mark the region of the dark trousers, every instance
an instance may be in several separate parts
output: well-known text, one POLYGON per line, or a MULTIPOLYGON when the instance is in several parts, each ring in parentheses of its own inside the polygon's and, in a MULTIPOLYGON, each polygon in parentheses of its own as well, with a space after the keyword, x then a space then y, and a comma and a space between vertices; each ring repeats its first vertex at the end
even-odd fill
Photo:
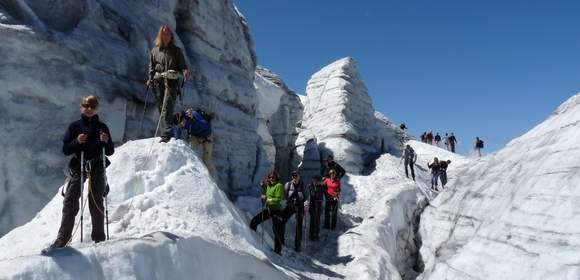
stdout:
POLYGON ((285 215, 284 223, 286 223, 294 214, 296 215, 295 238, 295 250, 300 250, 301 246, 302 234, 303 227, 304 207, 290 205, 284 209, 285 215))
POLYGON ((319 240, 320 224, 322 204, 322 201, 313 201, 315 202, 311 202, 309 210, 310 215, 310 219, 309 238, 312 240, 319 240))
POLYGON ((409 167, 411 171, 412 179, 415 180, 414 165, 415 164, 411 161, 412 162, 407 162, 406 160, 405 165, 405 169, 406 177, 409 178, 408 170, 408 166, 409 167))
POLYGON ((455 144, 454 143, 450 143, 451 151, 451 152, 455 153, 455 144))
POLYGON ((445 186, 446 185, 448 180, 447 179, 447 174, 445 170, 441 170, 443 171, 440 171, 440 177, 442 185, 443 186, 445 186))
MULTIPOLYGON (((98 242, 106 240, 104 229, 104 218, 103 195, 105 188, 105 183, 103 171, 102 162, 99 161, 92 164, 91 172, 85 172, 84 179, 87 180, 88 174, 90 177, 87 201, 92 223, 92 231, 91 236, 93 241, 98 242)), ((63 245, 67 244, 71 237, 75 224, 75 218, 79 210, 79 199, 81 195, 80 168, 76 168, 72 173, 72 177, 67 188, 64 199, 61 224, 58 234, 57 241, 63 245)))
POLYGON ((324 228, 334 230, 336 227, 337 222, 338 204, 338 200, 334 198, 327 198, 326 201, 325 209, 325 213, 324 228))
POLYGON ((255 231, 257 230, 257 226, 268 219, 272 218, 273 231, 275 247, 274 251, 278 254, 281 254, 282 248, 283 243, 284 245, 284 233, 285 229, 284 216, 284 210, 273 210, 265 209, 252 218, 250 224, 250 228, 255 231))
POLYGON ((155 82, 155 91, 157 99, 158 104, 158 108, 160 116, 160 129, 162 138, 170 138, 172 134, 173 126, 172 120, 173 120, 175 102, 179 93, 178 83, 174 81, 170 81, 168 85, 169 85, 167 92, 169 94, 166 99, 165 110, 163 110, 163 105, 166 93, 166 88, 163 78, 155 82))

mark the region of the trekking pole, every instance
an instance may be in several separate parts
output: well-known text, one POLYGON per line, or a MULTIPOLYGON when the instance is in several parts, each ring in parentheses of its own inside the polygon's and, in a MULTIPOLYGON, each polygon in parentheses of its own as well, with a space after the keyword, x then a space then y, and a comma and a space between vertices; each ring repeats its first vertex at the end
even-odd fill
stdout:
POLYGON ((84 151, 81 151, 81 163, 80 180, 80 184, 81 190, 80 194, 81 202, 81 214, 80 219, 81 223, 80 227, 81 233, 80 240, 82 244, 83 240, 83 220, 84 204, 83 200, 84 184, 84 151))
POLYGON ((149 94, 149 86, 146 86, 145 96, 146 95, 144 106, 142 117, 140 123, 139 133, 140 132, 142 132, 143 125, 144 119, 146 112, 148 100, 149 94))
MULTIPOLYGON (((103 167, 104 187, 107 188, 108 188, 108 182, 106 172, 106 160, 105 147, 102 147, 102 155, 103 167)), ((108 209, 108 193, 106 197, 105 195, 105 212, 106 230, 107 240, 109 240, 109 228, 108 209)))

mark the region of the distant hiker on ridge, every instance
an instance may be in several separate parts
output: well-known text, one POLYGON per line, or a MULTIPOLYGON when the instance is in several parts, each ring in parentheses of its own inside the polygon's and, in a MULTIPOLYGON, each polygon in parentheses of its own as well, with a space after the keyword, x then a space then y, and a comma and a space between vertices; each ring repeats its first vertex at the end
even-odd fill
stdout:
POLYGON ((405 129, 406 131, 407 127, 405 123, 401 123, 400 128, 400 129, 404 131, 405 129))
POLYGON ((256 231, 259 224, 271 218, 272 218, 273 231, 275 246, 275 252, 281 256, 282 248, 284 241, 284 209, 282 203, 284 196, 284 186, 279 181, 279 174, 275 171, 271 171, 267 177, 267 181, 264 183, 262 195, 261 197, 264 203, 264 210, 253 217, 250 223, 250 228, 255 231, 256 231))
POLYGON ((481 157, 481 149, 485 148, 484 147, 484 141, 482 140, 478 137, 476 137, 475 146, 475 150, 476 150, 479 157, 481 157))
POLYGON ((449 144, 451 151, 451 152, 455 153, 455 149, 457 141, 456 137, 455 137, 453 132, 452 132, 448 139, 449 144))
POLYGON ((438 147, 440 147, 441 141, 442 139, 440 135, 438 134, 440 133, 436 133, 435 138, 434 136, 435 145, 438 147))
POLYGON ((160 27, 155 42, 155 46, 150 53, 149 69, 147 87, 153 87, 155 91, 158 103, 158 108, 160 115, 160 123, 163 127, 160 142, 168 142, 172 134, 172 121, 175 101, 180 93, 179 88, 179 74, 183 74, 185 81, 188 77, 189 71, 182 51, 179 47, 175 46, 173 34, 171 30, 168 26, 164 25, 160 27))
POLYGON ((445 133, 444 140, 444 144, 446 148, 446 150, 450 150, 449 143, 449 138, 448 133, 445 133))
POLYGON ((88 198, 89 208, 92 224, 92 240, 96 243, 105 241, 103 197, 108 194, 103 166, 104 156, 102 150, 108 157, 114 153, 114 145, 107 125, 100 121, 98 116, 99 104, 96 96, 90 95, 83 98, 80 104, 81 119, 70 124, 64 136, 62 152, 66 155, 74 155, 68 164, 70 176, 64 191, 64 197, 61 223, 57 238, 51 246, 43 251, 65 247, 71 241, 72 233, 75 223, 75 217, 79 211, 79 197, 82 201, 82 185, 88 178, 88 198))
POLYGON ((406 145, 403 156, 405 166, 405 170, 406 176, 409 179, 408 168, 410 168, 413 181, 415 181, 414 165, 417 160, 417 156, 414 150, 410 145, 406 145))
POLYGON ((429 132, 428 132, 426 136, 426 140, 428 144, 433 144, 433 141, 434 137, 432 131, 431 131, 429 132))
POLYGON ((336 173, 338 179, 340 180, 346 173, 346 172, 343 167, 334 161, 334 157, 332 155, 328 155, 327 157, 326 164, 323 169, 322 172, 322 177, 326 177, 325 178, 329 177, 329 174, 330 170, 334 170, 336 173))

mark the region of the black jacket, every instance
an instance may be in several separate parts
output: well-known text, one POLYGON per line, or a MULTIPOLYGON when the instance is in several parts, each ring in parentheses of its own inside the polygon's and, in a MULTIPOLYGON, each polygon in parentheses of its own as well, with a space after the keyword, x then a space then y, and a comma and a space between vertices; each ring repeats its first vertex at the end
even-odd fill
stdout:
POLYGON ((87 116, 82 115, 80 120, 78 120, 70 124, 63 138, 63 153, 68 156, 69 155, 75 154, 76 158, 80 159, 81 151, 84 151, 84 156, 85 160, 100 159, 102 152, 102 148, 105 147, 105 153, 108 157, 114 153, 114 144, 111 138, 110 132, 107 126, 99 120, 98 114, 89 119, 87 116), (100 132, 102 131, 110 136, 109 143, 102 143, 100 140, 100 132), (88 134, 87 141, 83 144, 78 143, 77 140, 78 135, 84 133, 88 134))
POLYGON ((310 203, 317 202, 322 202, 324 199, 326 191, 325 186, 321 183, 317 184, 319 185, 315 185, 312 183, 307 186, 309 193, 309 199, 310 203))
POLYGON ((344 176, 346 172, 345 172, 344 168, 334 161, 331 163, 326 165, 323 170, 322 175, 324 177, 330 178, 328 177, 330 177, 329 174, 328 174, 331 169, 334 169, 337 173, 337 177, 339 180, 344 176))

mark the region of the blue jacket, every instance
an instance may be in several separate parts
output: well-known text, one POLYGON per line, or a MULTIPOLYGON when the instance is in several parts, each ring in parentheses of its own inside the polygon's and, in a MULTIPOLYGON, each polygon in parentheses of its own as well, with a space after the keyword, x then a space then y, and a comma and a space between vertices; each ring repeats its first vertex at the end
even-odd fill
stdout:
POLYGON ((192 118, 186 118, 186 122, 185 127, 187 130, 189 135, 201 138, 204 138, 210 136, 212 132, 211 125, 208 121, 203 118, 203 116, 196 111, 193 111, 192 118))

